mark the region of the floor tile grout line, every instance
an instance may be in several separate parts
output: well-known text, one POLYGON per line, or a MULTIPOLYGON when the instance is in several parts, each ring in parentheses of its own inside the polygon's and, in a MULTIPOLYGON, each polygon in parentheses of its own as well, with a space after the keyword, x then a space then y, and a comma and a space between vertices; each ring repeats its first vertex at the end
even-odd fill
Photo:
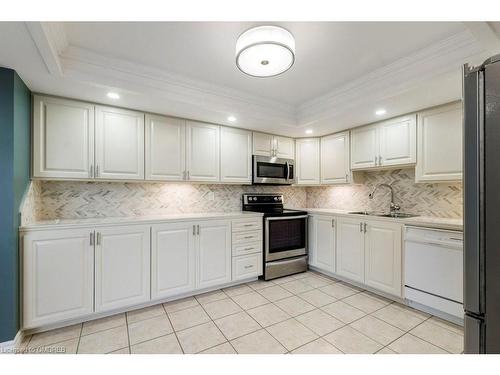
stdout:
POLYGON ((407 333, 414 337, 415 337, 430 344, 439 348, 450 354, 455 354, 457 353, 453 353, 437 344, 429 341, 412 333, 411 331, 412 331, 419 326, 430 320, 432 318, 432 314, 431 316, 426 319, 426 320, 422 322, 418 325, 414 327, 409 331, 407 333))
POLYGON ((181 350, 182 354, 185 354, 184 350, 182 346, 175 330, 171 320, 168 313, 167 312, 164 305, 162 304, 163 311, 164 311, 171 326, 173 331, 173 333, 175 336, 178 344, 181 350))
POLYGON ((75 353, 75 354, 79 354, 78 353, 79 348, 82 335, 83 331, 83 323, 81 323, 80 332, 78 339, 77 347, 75 353))
MULTIPOLYGON (((293 319, 295 320, 294 316, 289 319, 287 319, 281 322, 279 322, 264 328, 264 330, 280 344, 286 351, 287 352, 283 354, 285 354, 292 352, 288 349, 283 342, 282 342, 271 333, 268 329, 269 328, 276 325, 293 319)), ((312 340, 305 343, 304 345, 309 343, 319 338, 320 337, 317 337, 312 340)), ((315 334, 314 332, 313 332, 308 328, 304 326, 304 327, 310 331, 315 334)), ((297 321, 299 324, 303 325, 303 324, 297 321)), ((293 349, 291 350, 296 350, 294 349, 293 349)))
MULTIPOLYGON (((227 342, 229 343, 235 352, 237 352, 233 345, 231 343, 227 338, 219 327, 218 327, 216 323, 208 313, 205 309, 204 306, 200 304, 202 307, 202 308, 209 318, 212 323, 216 328, 222 335, 226 341, 227 342)), ((209 349, 223 344, 224 343, 220 343, 218 344, 213 346, 209 348, 204 349, 194 354, 197 354, 209 349)), ((227 315, 225 316, 236 315, 234 314, 229 314, 231 315, 227 315)), ((224 294, 227 296, 225 293, 224 294)))
POLYGON ((383 348, 387 348, 391 350, 392 350, 397 353, 396 351, 390 348, 389 348, 389 344, 390 345, 401 338, 402 337, 406 335, 406 334, 410 334, 410 331, 419 326, 429 319, 431 318, 429 317, 428 317, 422 321, 415 326, 411 328, 410 329, 410 330, 405 331, 405 333, 392 341, 386 345, 381 349, 379 350, 385 349, 383 348))
POLYGON ((130 335, 129 332, 128 315, 128 314, 125 313, 125 319, 126 325, 127 337, 128 343, 129 355, 131 352, 130 335))

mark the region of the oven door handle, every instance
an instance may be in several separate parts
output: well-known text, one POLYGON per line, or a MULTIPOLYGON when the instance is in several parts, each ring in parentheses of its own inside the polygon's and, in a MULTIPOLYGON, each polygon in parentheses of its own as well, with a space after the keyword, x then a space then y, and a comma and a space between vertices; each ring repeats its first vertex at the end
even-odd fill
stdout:
POLYGON ((309 216, 307 215, 301 215, 297 216, 289 216, 271 217, 266 217, 265 220, 269 221, 282 220, 297 219, 301 219, 306 218, 309 216))

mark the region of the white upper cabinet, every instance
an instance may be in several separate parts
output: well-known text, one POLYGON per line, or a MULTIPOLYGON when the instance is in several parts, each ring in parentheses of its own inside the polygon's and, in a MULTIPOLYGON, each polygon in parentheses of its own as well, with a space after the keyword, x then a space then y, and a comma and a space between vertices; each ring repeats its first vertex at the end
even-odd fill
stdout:
POLYGON ((201 221, 196 227, 198 251, 198 262, 197 287, 201 289, 230 282, 232 277, 231 272, 232 255, 231 250, 231 222, 225 220, 201 221))
POLYGON ((297 184, 302 185, 316 185, 320 183, 320 142, 319 138, 309 138, 305 139, 296 139, 296 160, 297 180, 297 184))
POLYGON ((145 145, 145 176, 146 180, 154 180, 177 181, 184 180, 186 168, 185 163, 186 158, 185 151, 185 120, 175 118, 146 114, 145 145))
POLYGON ((291 138, 279 136, 274 136, 269 134, 253 132, 253 154, 263 156, 283 158, 290 159, 294 159, 295 155, 295 140, 291 138))
POLYGON ((150 301, 150 226, 128 226, 100 228, 96 231, 95 263, 95 308, 96 312, 106 311, 150 301))
POLYGON ((94 150, 94 106, 88 103, 51 97, 35 96, 33 114, 33 176, 44 178, 60 178, 87 179, 93 177, 94 150))
POLYGON ((253 132, 253 155, 266 156, 272 157, 274 153, 274 137, 269 134, 253 132))
POLYGON ((220 126, 192 121, 188 121, 186 129, 187 138, 186 151, 187 159, 186 157, 187 179, 193 181, 211 181, 215 182, 219 181, 220 172, 219 169, 219 146, 220 126))
POLYGON ((392 223, 373 221, 369 221, 367 225, 365 240, 365 284, 384 292, 397 296, 402 296, 402 225, 392 223))
POLYGON ((416 171, 416 182, 439 181, 458 181, 462 180, 462 107, 460 102, 458 102, 418 113, 418 143, 416 171))
POLYGON ((196 259, 195 236, 195 227, 192 223, 186 222, 152 225, 151 264, 151 294, 153 299, 164 298, 190 292, 196 288, 196 259))
POLYGON ((74 318, 92 313, 94 304, 93 298, 94 292, 94 247, 91 241, 92 231, 87 229, 35 231, 24 236, 23 242, 23 328, 26 329, 50 324, 74 318))
POLYGON ((351 131, 351 169, 362 169, 379 168, 406 165, 411 165, 416 163, 416 115, 407 115, 360 128, 355 129, 351 131))
POLYGON ((252 177, 252 166, 251 162, 252 150, 252 133, 248 131, 229 127, 221 127, 220 140, 220 166, 221 182, 251 183, 252 177))
POLYGON ((335 217, 324 215, 314 215, 309 217, 310 222, 309 226, 310 264, 318 269, 333 273, 335 272, 335 217))
POLYGON ((295 140, 292 138, 278 136, 274 136, 275 148, 275 156, 279 158, 290 159, 294 159, 295 153, 295 140))
POLYGON ((101 179, 116 179, 139 180, 144 179, 144 113, 110 107, 96 106, 96 129, 95 156, 96 164, 95 177, 101 179))
POLYGON ((320 159, 321 171, 321 184, 335 184, 348 183, 350 179, 349 148, 349 131, 336 134, 321 138, 321 155, 320 159))
POLYGON ((380 166, 405 165, 416 163, 416 115, 412 115, 400 117, 379 123, 380 152, 378 161, 380 166))
POLYGON ((373 125, 363 127, 354 129, 351 132, 351 169, 363 169, 375 167, 377 165, 378 151, 377 127, 373 125))

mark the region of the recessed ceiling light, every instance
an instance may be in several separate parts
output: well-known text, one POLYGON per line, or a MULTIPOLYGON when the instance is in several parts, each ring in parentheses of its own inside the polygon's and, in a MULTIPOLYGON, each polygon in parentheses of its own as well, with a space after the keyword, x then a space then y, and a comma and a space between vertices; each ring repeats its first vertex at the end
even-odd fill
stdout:
POLYGON ((305 130, 305 133, 308 134, 312 134, 313 132, 313 130, 312 129, 309 129, 305 130))
POLYGON ((241 34, 236 43, 236 64, 239 69, 246 74, 256 77, 270 77, 278 75, 285 72, 293 65, 295 58, 295 37, 287 30, 277 26, 258 26, 250 29, 241 34))
POLYGON ((377 110, 376 110, 375 114, 379 116, 386 114, 387 111, 384 109, 379 109, 377 110))
POLYGON ((108 98, 116 100, 120 98, 120 95, 114 92, 108 92, 107 95, 108 98))
POLYGON ((236 117, 231 115, 232 116, 228 116, 227 120, 230 122, 235 122, 237 120, 236 117))

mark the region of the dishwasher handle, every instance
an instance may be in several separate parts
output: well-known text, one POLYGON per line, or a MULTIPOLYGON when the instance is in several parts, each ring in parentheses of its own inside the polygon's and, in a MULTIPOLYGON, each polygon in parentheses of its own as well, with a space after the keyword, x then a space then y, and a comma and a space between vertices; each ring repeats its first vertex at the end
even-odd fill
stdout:
POLYGON ((411 242, 415 243, 426 244, 436 246, 442 246, 450 248, 459 250, 463 250, 463 240, 460 238, 456 238, 450 237, 445 240, 430 239, 424 238, 408 237, 404 240, 407 242, 411 242))

